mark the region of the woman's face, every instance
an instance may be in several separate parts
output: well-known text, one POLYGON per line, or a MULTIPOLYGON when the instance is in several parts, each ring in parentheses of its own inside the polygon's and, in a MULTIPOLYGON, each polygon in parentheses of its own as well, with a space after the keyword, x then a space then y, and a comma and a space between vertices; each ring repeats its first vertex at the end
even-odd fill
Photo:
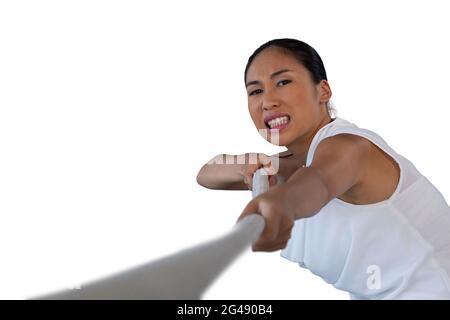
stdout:
POLYGON ((269 47, 260 52, 252 62, 247 72, 246 84, 249 112, 256 127, 263 136, 268 133, 265 137, 269 142, 282 146, 287 146, 299 140, 306 139, 326 117, 331 120, 326 110, 326 102, 331 98, 331 91, 326 80, 322 80, 318 85, 314 84, 308 70, 290 55, 283 52, 278 48, 269 47), (278 144, 274 139, 274 135, 278 132, 278 144), (269 121, 275 117, 275 121, 269 121))

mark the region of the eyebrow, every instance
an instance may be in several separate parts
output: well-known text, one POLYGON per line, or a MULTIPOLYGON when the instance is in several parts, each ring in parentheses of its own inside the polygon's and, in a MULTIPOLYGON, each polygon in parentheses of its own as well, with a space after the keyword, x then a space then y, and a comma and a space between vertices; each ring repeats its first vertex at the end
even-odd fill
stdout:
MULTIPOLYGON (((282 69, 280 70, 275 72, 270 75, 270 77, 271 79, 280 74, 286 72, 290 72, 293 70, 286 69, 282 69)), ((260 81, 256 80, 252 81, 251 81, 247 83, 246 82, 246 87, 250 86, 251 85, 260 83, 260 81)))

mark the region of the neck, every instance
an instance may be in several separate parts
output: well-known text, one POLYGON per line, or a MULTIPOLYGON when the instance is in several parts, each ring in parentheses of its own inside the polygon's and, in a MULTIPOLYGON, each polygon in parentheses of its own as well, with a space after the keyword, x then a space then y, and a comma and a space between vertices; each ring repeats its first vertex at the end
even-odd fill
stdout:
POLYGON ((306 164, 307 153, 314 137, 319 130, 326 125, 332 121, 331 117, 327 114, 319 123, 319 124, 315 126, 308 132, 304 135, 300 137, 287 146, 287 148, 293 155, 297 160, 301 162, 302 166, 306 164))

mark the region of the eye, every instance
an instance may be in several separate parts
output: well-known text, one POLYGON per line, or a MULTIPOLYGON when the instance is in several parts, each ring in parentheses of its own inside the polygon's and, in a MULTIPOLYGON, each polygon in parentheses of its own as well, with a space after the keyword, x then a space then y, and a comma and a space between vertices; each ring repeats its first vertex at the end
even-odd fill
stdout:
MULTIPOLYGON (((281 83, 283 83, 283 86, 288 83, 293 82, 290 80, 281 80, 276 84, 279 85, 281 83)), ((250 96, 257 94, 261 92, 261 89, 257 89, 255 90, 250 92, 249 95, 250 96)))
POLYGON ((256 89, 258 90, 251 91, 249 94, 249 96, 251 96, 255 94, 256 94, 257 91, 261 91, 261 89, 256 89))
POLYGON ((292 82, 289 80, 282 80, 277 83, 278 84, 282 83, 286 84, 292 82))

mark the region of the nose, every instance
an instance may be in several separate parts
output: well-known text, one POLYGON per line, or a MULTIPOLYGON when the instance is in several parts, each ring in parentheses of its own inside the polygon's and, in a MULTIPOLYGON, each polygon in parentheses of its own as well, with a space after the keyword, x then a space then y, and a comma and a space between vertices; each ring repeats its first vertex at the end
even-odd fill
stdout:
POLYGON ((279 106, 279 102, 273 91, 269 90, 265 90, 263 93, 263 99, 262 104, 263 110, 269 110, 271 109, 279 106))

